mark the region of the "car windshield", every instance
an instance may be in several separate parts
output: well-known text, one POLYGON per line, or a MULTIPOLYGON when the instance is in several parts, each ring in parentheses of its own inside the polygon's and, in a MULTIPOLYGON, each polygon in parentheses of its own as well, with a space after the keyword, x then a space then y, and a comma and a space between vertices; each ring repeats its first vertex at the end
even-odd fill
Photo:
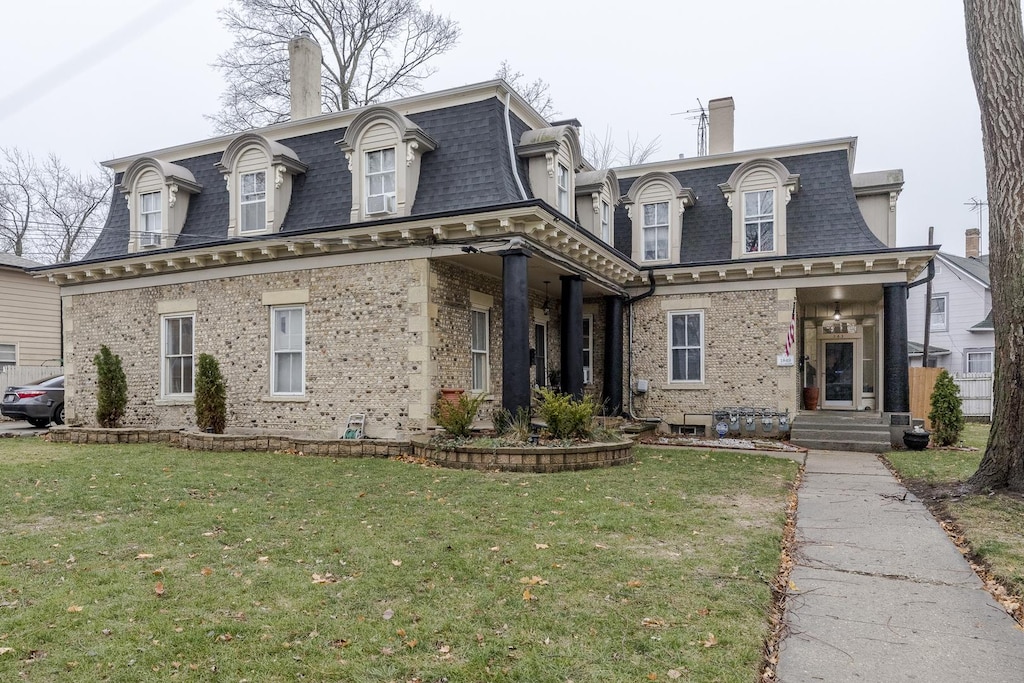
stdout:
POLYGON ((43 380, 38 383, 37 386, 52 388, 59 388, 63 387, 64 381, 64 376, 60 375, 43 380))

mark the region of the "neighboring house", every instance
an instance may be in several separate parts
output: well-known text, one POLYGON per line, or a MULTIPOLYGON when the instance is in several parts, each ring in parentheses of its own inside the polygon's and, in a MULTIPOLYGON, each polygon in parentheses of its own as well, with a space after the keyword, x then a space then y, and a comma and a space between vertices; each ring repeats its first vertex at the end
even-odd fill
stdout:
POLYGON ((0 370, 10 367, 50 365, 59 367, 61 355, 61 333, 60 290, 52 281, 34 276, 27 271, 42 265, 36 262, 10 254, 0 253, 0 370))
MULTIPOLYGON (((966 257, 940 252, 935 256, 935 274, 932 283, 929 352, 929 366, 944 368, 951 372, 990 373, 993 369, 994 337, 988 255, 980 255, 980 229, 974 228, 966 230, 966 257)), ((924 337, 926 286, 913 287, 908 304, 908 339, 913 343, 910 349, 910 361, 913 366, 921 366, 924 337)))
MULTIPOLYGON (((95 408, 93 355, 103 343, 122 357, 129 385, 128 424, 179 426, 190 423, 196 354, 217 356, 226 380, 229 426, 339 433, 350 413, 366 413, 368 436, 391 437, 426 428, 441 387, 487 394, 491 406, 528 407, 534 385, 555 382, 566 392, 597 395, 608 413, 663 420, 667 425, 710 425, 713 410, 741 405, 795 412, 803 383, 817 381, 825 408, 907 411, 906 292, 935 249, 894 247, 895 204, 903 179, 899 171, 861 176, 853 173, 856 140, 849 138, 734 152, 731 98, 711 102, 711 155, 612 170, 592 168, 582 155, 575 123, 548 123, 500 80, 322 116, 294 100, 291 122, 106 162, 120 190, 102 234, 84 260, 43 270, 63 289, 68 422, 90 420, 95 408), (795 315, 794 341, 786 342, 795 315)), ((292 78, 297 87, 317 87, 318 72, 292 78)), ((299 37, 291 47, 315 52, 315 43, 299 37)))

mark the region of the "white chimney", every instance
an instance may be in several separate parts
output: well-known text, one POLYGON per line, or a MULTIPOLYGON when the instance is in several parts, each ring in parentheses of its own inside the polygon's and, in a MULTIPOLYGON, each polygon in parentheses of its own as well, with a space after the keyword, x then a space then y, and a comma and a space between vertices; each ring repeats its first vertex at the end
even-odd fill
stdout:
POLYGON ((298 120, 322 114, 321 95, 321 72, 322 50, 308 31, 303 30, 298 36, 289 41, 290 71, 290 88, 291 120, 298 120))
POLYGON ((729 153, 734 151, 734 117, 735 105, 732 97, 712 99, 708 104, 709 114, 709 146, 708 153, 711 155, 729 153))

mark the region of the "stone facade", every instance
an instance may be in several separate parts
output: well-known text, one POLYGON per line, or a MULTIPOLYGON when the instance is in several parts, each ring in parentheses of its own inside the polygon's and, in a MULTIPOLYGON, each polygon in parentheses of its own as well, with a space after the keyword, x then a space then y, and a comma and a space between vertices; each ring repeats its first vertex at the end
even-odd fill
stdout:
MULTIPOLYGON (((794 290, 765 290, 657 295, 633 304, 634 326, 632 345, 633 378, 649 380, 648 393, 633 396, 633 413, 640 417, 659 417, 671 424, 698 424, 685 416, 708 416, 716 410, 729 406, 745 406, 795 412, 798 381, 796 367, 777 366, 777 356, 782 353, 792 313, 794 290), (669 383, 669 312, 700 311, 704 317, 703 383, 669 383)), ((627 386, 624 393, 636 388, 627 386)))

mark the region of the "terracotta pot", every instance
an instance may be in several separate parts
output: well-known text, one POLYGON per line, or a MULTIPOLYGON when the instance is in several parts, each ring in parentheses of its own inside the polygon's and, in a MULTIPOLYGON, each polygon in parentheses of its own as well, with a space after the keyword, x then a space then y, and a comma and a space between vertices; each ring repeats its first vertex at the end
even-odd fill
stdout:
POLYGON ((465 393, 465 389, 453 388, 440 388, 441 398, 445 401, 453 404, 459 402, 461 395, 465 393))
POLYGON ((805 387, 803 390, 803 399, 804 409, 810 411, 817 410, 819 397, 819 387, 805 387))

